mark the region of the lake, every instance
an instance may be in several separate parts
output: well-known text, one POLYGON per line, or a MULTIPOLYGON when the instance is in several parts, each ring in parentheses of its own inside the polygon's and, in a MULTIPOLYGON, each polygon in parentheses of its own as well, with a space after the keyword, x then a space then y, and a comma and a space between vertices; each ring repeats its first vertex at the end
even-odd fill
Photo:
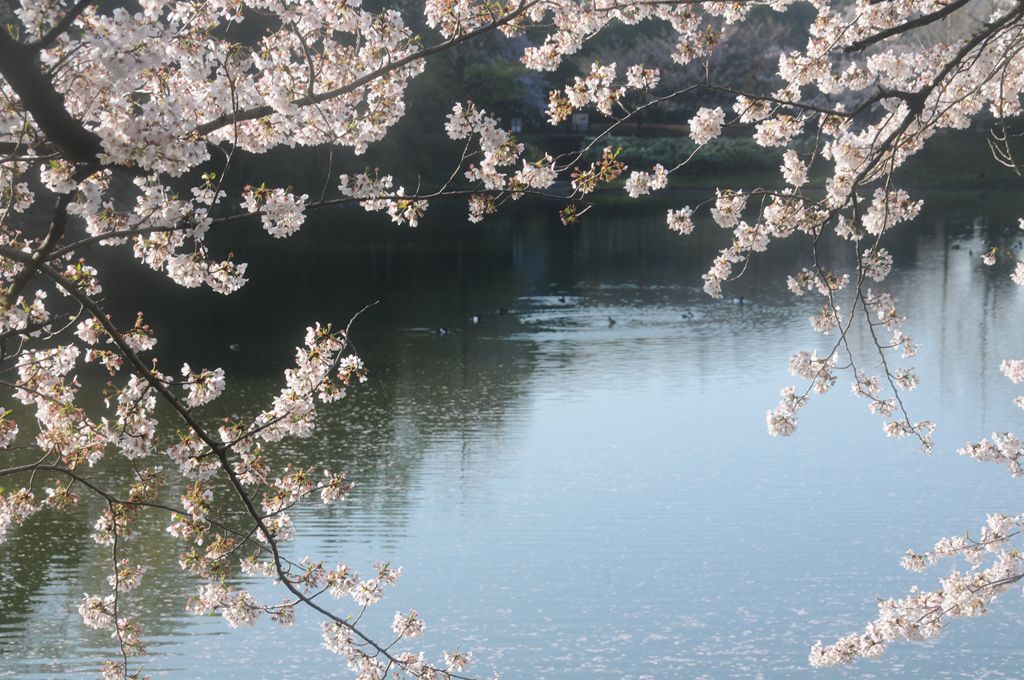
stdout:
MULTIPOLYGON (((935 454, 926 457, 908 440, 886 440, 879 421, 842 381, 832 394, 811 399, 794 438, 768 437, 764 413, 776 404, 792 352, 826 346, 807 323, 815 301, 789 295, 784 282, 802 252, 795 242, 757 259, 721 302, 703 295, 700 277, 722 242, 723 232, 707 222, 689 239, 667 232, 663 207, 602 207, 576 228, 561 227, 553 206, 525 207, 481 225, 464 225, 462 211, 441 208, 414 233, 350 210, 319 216, 294 240, 272 243, 242 226, 231 248, 250 264, 250 283, 234 297, 171 289, 133 263, 117 269, 104 284, 116 309, 145 308, 160 339, 162 367, 222 365, 228 372, 228 393, 205 413, 209 419, 256 413, 276 391, 305 326, 317 320, 343 323, 365 304, 380 301, 356 322, 351 336, 370 369, 370 381, 324 413, 316 436, 274 449, 273 458, 346 470, 356 485, 348 502, 333 508, 307 504, 294 514, 298 538, 287 551, 365 569, 381 558, 405 568, 400 582, 365 620, 369 630, 384 631, 396 610, 418 609, 428 624, 423 645, 435 656, 457 644, 474 653, 474 675, 536 680, 720 678, 1017 678, 1024 660, 1020 644, 1024 612, 1018 590, 1001 597, 988 617, 956 621, 937 642, 893 645, 885 657, 839 670, 814 671, 806 664, 809 645, 861 629, 875 614, 877 598, 903 596, 913 583, 931 589, 948 565, 917 576, 898 567, 905 549, 926 550, 940 537, 978 531, 988 512, 1021 513, 1021 486, 1001 468, 961 458, 956 448, 1021 422, 1012 400, 1019 392, 997 371, 1000 359, 1021 357, 1023 294, 1002 268, 984 268, 978 254, 990 243, 1014 243, 1019 194, 928 193, 922 217, 898 228, 888 246, 897 260, 887 288, 899 298, 920 353, 912 361, 923 381, 907 402, 913 418, 938 421, 935 454)), ((0 678, 89 678, 114 650, 108 635, 85 629, 76 610, 83 593, 105 590, 105 553, 87 537, 99 509, 87 503, 66 514, 40 513, 0 547, 0 678)), ((140 612, 150 652, 143 665, 155 678, 349 678, 343 660, 321 648, 318 621, 303 611, 291 630, 263 621, 251 629, 231 630, 221 618, 188 616, 183 603, 199 584, 161 561, 179 548, 155 523, 153 532, 126 545, 131 557, 150 569, 127 605, 140 612)), ((673 207, 695 201, 677 194, 673 207)), ((253 581, 257 594, 274 591, 253 581)))

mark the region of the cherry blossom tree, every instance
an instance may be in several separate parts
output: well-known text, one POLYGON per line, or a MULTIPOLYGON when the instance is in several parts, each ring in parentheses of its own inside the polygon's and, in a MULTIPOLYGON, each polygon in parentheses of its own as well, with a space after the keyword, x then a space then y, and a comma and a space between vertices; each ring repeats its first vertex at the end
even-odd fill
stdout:
MULTIPOLYGON (((25 0, 0 4, 0 93, 0 378, 15 409, 0 409, 0 475, 11 483, 0 494, 0 539, 40 511, 61 511, 88 494, 105 508, 94 526, 97 558, 110 561, 109 590, 84 596, 79 609, 85 625, 110 632, 117 654, 104 668, 109 678, 137 677, 145 636, 123 595, 144 581, 144 567, 123 557, 142 516, 158 515, 183 547, 178 561, 197 581, 189 611, 221 614, 231 627, 250 625, 262 615, 289 626, 299 611, 322 620, 324 646, 343 656, 357 677, 461 678, 471 654, 455 650, 434 661, 407 646, 425 627, 416 611, 396 614, 391 631, 364 631, 359 618, 398 577, 401 569, 382 562, 361 575, 346 565, 290 559, 281 546, 295 535, 289 511, 305 498, 333 504, 346 496, 351 484, 340 471, 297 468, 274 453, 279 441, 314 436, 318 415, 368 376, 338 319, 309 326, 278 394, 269 396, 264 410, 228 424, 211 424, 203 409, 229 388, 221 368, 157 369, 158 340, 141 310, 134 319, 117 319, 102 303, 103 273, 81 256, 87 246, 107 246, 185 286, 230 294, 246 284, 247 266, 206 243, 211 231, 259 226, 275 239, 292 236, 310 212, 352 203, 413 228, 434 200, 466 200, 469 221, 479 221, 525 195, 558 199, 566 225, 593 209, 598 191, 624 191, 635 199, 671 186, 672 176, 729 128, 784 151, 778 182, 771 187, 721 187, 704 202, 668 211, 667 228, 689 235, 704 212, 732 237, 702 278, 712 297, 781 239, 799 239, 813 263, 779 282, 798 296, 817 296, 822 307, 810 326, 831 339, 827 353, 797 352, 789 365, 804 387, 787 387, 766 420, 771 435, 789 436, 810 396, 827 392, 844 376, 891 437, 909 437, 930 452, 934 423, 912 418, 901 397, 919 384, 913 370, 897 365, 916 351, 897 301, 881 287, 893 264, 884 242, 889 231, 915 218, 922 205, 894 182, 894 173, 940 131, 988 121, 994 160, 1021 175, 1014 144, 1024 82, 1024 3, 1017 0, 814 0, 805 49, 780 53, 773 88, 746 93, 715 81, 712 57, 724 38, 741 42, 754 12, 787 12, 791 0, 728 2, 692 0, 426 0, 421 16, 351 0, 141 0, 132 3, 58 0, 25 0), (667 91, 661 70, 638 63, 600 62, 551 91, 546 117, 555 125, 584 109, 606 116, 607 128, 575 153, 556 155, 530 150, 473 102, 454 102, 444 131, 462 153, 437 186, 405 189, 388 172, 337 167, 323 186, 293 188, 248 185, 239 195, 227 192, 238 153, 261 154, 284 146, 348 148, 358 156, 385 137, 406 112, 408 86, 433 56, 494 33, 520 42, 526 68, 552 73, 611 25, 642 28, 655 22, 672 31, 672 63, 695 77, 667 91), (688 127, 697 150, 671 167, 629 169, 603 140, 627 121, 659 105, 685 101, 697 110, 688 127), (285 599, 263 603, 232 579, 240 572, 277 582, 285 599), (93 382, 77 378, 88 363, 108 372, 103 410, 83 405, 93 382), (123 456, 131 473, 116 485, 100 485, 90 471, 123 456), (855 325, 874 339, 875 360, 863 364, 848 339, 855 325), (830 261, 833 241, 853 256, 853 267, 830 261), (711 94, 732 101, 731 108, 699 106, 711 94)), ((991 600, 1024 577, 1024 565, 1014 543, 1024 523, 1022 516, 991 515, 978 535, 941 539, 930 551, 907 553, 902 566, 920 571, 943 559, 963 560, 935 589, 880 603, 879 617, 860 632, 810 650, 811 664, 834 665, 880 654, 891 641, 931 638, 953 617, 984 614, 991 600)), ((1024 443, 1005 431, 960 449, 963 455, 1003 464, 1020 477, 1024 443)), ((984 262, 1011 261, 1014 281, 1024 286, 1024 265, 1013 253, 991 249, 984 262)), ((1024 382, 1024 361, 1007 359, 1000 368, 1013 383, 1024 382)))

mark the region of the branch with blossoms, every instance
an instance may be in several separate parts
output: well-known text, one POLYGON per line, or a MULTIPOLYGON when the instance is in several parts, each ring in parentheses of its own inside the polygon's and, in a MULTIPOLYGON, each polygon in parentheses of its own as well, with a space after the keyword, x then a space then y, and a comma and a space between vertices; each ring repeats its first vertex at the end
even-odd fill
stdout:
MULTIPOLYGON (((316 401, 331 402, 343 396, 347 382, 364 377, 361 362, 343 354, 349 334, 314 326, 272 407, 249 422, 207 430, 193 411, 218 398, 225 388, 224 371, 183 366, 177 382, 142 358, 157 341, 140 317, 128 331, 116 327, 95 297, 102 292, 99 272, 74 254, 92 242, 115 246, 130 239, 135 256, 185 287, 204 285, 227 295, 245 284, 246 265, 210 255, 204 237, 211 227, 253 216, 277 239, 296 233, 307 209, 356 202, 414 226, 428 199, 449 193, 447 184, 431 194, 380 196, 389 178, 343 175, 340 197, 308 206, 308 195, 260 186, 242 194, 243 216, 215 216, 234 148, 258 151, 283 143, 351 145, 358 153, 383 136, 402 113, 401 92, 429 56, 496 29, 514 30, 519 18, 537 1, 467 12, 465 7, 429 5, 426 17, 446 41, 423 49, 395 12, 370 13, 341 3, 324 15, 318 5, 295 3, 278 29, 272 26, 252 54, 224 35, 250 11, 245 5, 172 7, 148 2, 140 15, 105 13, 86 1, 62 11, 59 4, 22 9, 24 33, 0 36, 0 70, 16 131, 9 140, 0 256, 5 280, 4 333, 30 340, 5 356, 17 374, 14 397, 36 408, 40 461, 3 470, 5 475, 30 473, 29 485, 3 496, 0 534, 42 508, 31 489, 37 473, 71 476, 72 484, 50 487, 51 508, 71 502, 76 484, 106 500, 93 537, 114 550, 113 594, 86 597, 80 610, 87 625, 113 630, 123 658, 105 669, 110 677, 131 677, 127 657, 142 649, 137 625, 118 613, 122 568, 118 552, 145 509, 171 512, 170 531, 189 547, 179 560, 186 570, 208 581, 189 607, 198 613, 221 612, 232 626, 251 624, 261 612, 286 625, 299 602, 325 617, 325 646, 343 655, 360 677, 374 677, 400 670, 421 678, 452 677, 464 669, 470 656, 456 651, 434 666, 420 655, 393 651, 395 644, 424 630, 418 615, 396 617, 394 642, 380 646, 348 619, 319 603, 323 594, 353 598, 362 609, 378 601, 400 571, 381 563, 370 578, 360 578, 343 564, 331 570, 318 563, 295 565, 278 548, 293 532, 287 510, 316 492, 327 502, 343 497, 350 487, 344 477, 330 473, 317 482, 310 470, 287 467, 275 478, 261 446, 288 436, 309 436, 315 427, 316 401), (85 362, 100 362, 114 378, 128 374, 126 383, 108 388, 113 418, 95 420, 73 402, 81 387, 72 375, 82 352, 85 362), (6 226, 37 199, 23 175, 37 167, 44 187, 57 198, 47 235, 38 241, 6 226), (131 461, 135 481, 124 502, 76 472, 81 465, 98 465, 111 446, 131 461), (229 585, 240 550, 242 571, 277 578, 293 597, 276 609, 229 585), (228 144, 224 171, 217 179, 206 173, 185 200, 170 188, 166 177, 188 172, 220 144, 228 144), (252 527, 228 531, 215 517, 211 476, 227 480, 252 527), (158 500, 167 481, 153 469, 135 466, 163 446, 185 481, 179 509, 158 500), (47 302, 40 276, 93 317, 78 323, 70 343, 51 322, 67 315, 47 302), (165 401, 185 426, 172 446, 160 444, 156 401, 165 401), (186 60, 200 44, 218 67, 195 80, 196 68, 186 60), (123 178, 133 182, 134 209, 124 212, 116 203, 123 178), (83 221, 89 237, 68 244, 64 228, 70 218, 83 221), (90 61, 79 45, 101 44, 109 53, 90 61)), ((10 412, 3 412, 3 446, 11 446, 20 432, 10 412)))
MULTIPOLYGON (((886 422, 886 433, 892 436, 916 435, 926 450, 931 450, 931 422, 911 423, 899 393, 917 386, 917 377, 907 369, 890 370, 884 350, 901 346, 909 357, 912 343, 898 328, 900 320, 890 297, 862 289, 865 278, 883 281, 891 267, 891 256, 877 245, 882 233, 901 221, 912 219, 920 208, 902 192, 890 190, 892 172, 914 149, 907 149, 923 131, 933 132, 942 117, 967 98, 966 92, 951 102, 937 101, 931 110, 924 105, 951 74, 960 74, 960 64, 991 43, 1006 28, 1012 31, 1022 16, 1018 7, 993 20, 963 44, 920 90, 879 86, 879 92, 855 107, 851 113, 800 104, 797 89, 770 96, 741 94, 735 107, 742 123, 757 123, 755 139, 765 147, 791 143, 806 121, 806 113, 816 109, 822 116, 822 132, 834 134, 890 100, 900 104, 883 122, 865 127, 855 136, 868 143, 851 167, 831 179, 830 195, 824 206, 797 192, 807 181, 808 168, 793 149, 786 152, 782 178, 791 186, 789 202, 811 207, 808 213, 780 218, 761 207, 762 224, 749 224, 741 220, 747 199, 756 192, 719 191, 712 217, 723 227, 734 229, 734 243, 722 254, 705 277, 705 290, 715 297, 721 294, 721 284, 733 278, 733 264, 746 263, 752 253, 766 250, 771 238, 787 237, 797 228, 813 236, 815 268, 811 278, 825 284, 819 290, 827 298, 825 308, 811 323, 821 333, 840 328, 840 342, 845 344, 842 314, 834 298, 839 280, 819 263, 816 246, 827 225, 835 222, 837 235, 854 241, 860 265, 851 314, 860 304, 878 352, 883 375, 894 397, 880 400, 878 379, 855 371, 854 393, 869 397, 872 411, 890 417, 897 405, 904 418, 886 422), (877 190, 865 214, 857 215, 860 203, 856 188, 883 178, 885 187, 877 190), (875 246, 862 252, 858 243, 865 234, 875 236, 875 246), (881 342, 875 329, 884 326, 895 334, 890 342, 881 342), (802 117, 780 112, 787 109, 805 112, 802 117), (847 209, 853 213, 852 218, 842 216, 847 209)), ((591 104, 607 115, 620 102, 627 88, 613 86, 615 65, 595 65, 590 76, 565 89, 565 94, 553 91, 550 110, 555 120, 564 120, 575 110, 591 104)), ((702 108, 690 121, 691 137, 699 147, 721 134, 726 119, 723 110, 702 108)), ((771 432, 789 435, 795 428, 795 413, 807 400, 785 390, 782 405, 768 415, 771 432)), ((666 187, 671 171, 656 165, 652 174, 634 170, 625 186, 633 198, 666 187)), ((839 25, 827 45, 817 45, 819 68, 827 64, 826 56, 865 21, 867 15, 857 14, 839 25)), ((855 43, 853 52, 926 24, 958 8, 951 6, 935 15, 887 28, 875 38, 855 43)), ((806 71, 812 64, 784 57, 782 75, 798 86, 809 79, 806 71)), ((813 370, 799 369, 809 378, 825 377, 816 383, 819 392, 834 383, 822 369, 834 363, 837 346, 813 370)), ((669 212, 669 226, 682 233, 693 231, 692 207, 669 212)), ((997 68, 1004 68, 1015 52, 1000 52, 997 68)), ((645 86, 656 81, 656 74, 645 76, 645 86)), ((631 73, 644 73, 643 67, 631 67, 631 73)), ((853 368, 852 351, 847 366, 853 368)))
POLYGON ((920 572, 942 560, 962 558, 969 567, 967 571, 954 571, 940 581, 940 588, 933 591, 920 591, 915 588, 907 598, 880 600, 878 618, 866 626, 864 632, 848 635, 829 645, 815 644, 809 657, 813 666, 834 666, 847 664, 859 658, 875 658, 882 654, 891 642, 901 640, 924 640, 934 638, 956 618, 979 616, 987 613, 989 604, 1012 586, 1024 579, 1024 568, 1019 547, 1011 541, 1020 534, 1024 515, 990 514, 977 540, 965 534, 941 539, 931 550, 921 554, 908 550, 900 564, 908 570, 920 572))
MULTIPOLYGON (((297 368, 286 371, 287 386, 270 409, 257 416, 248 428, 233 427, 216 436, 199 422, 191 409, 216 399, 224 389, 218 372, 205 371, 187 381, 188 394, 183 400, 171 391, 171 381, 146 365, 139 353, 152 348, 152 343, 136 341, 116 327, 81 286, 46 264, 39 264, 39 271, 87 309, 134 372, 118 397, 118 425, 137 421, 143 433, 125 439, 123 430, 115 429, 108 438, 131 460, 144 458, 156 443, 155 394, 163 398, 188 428, 189 434, 166 453, 179 464, 183 477, 195 479, 181 497, 182 511, 173 511, 169 532, 193 546, 181 559, 183 566, 197 576, 212 579, 189 606, 196 614, 220 611, 232 626, 250 625, 264 612, 283 625, 292 623, 294 605, 301 602, 329 619, 324 644, 346 657, 351 665, 364 673, 385 667, 410 672, 413 677, 460 677, 452 670, 464 666, 464 656, 454 655, 441 666, 426 665, 421 654, 391 652, 394 643, 379 646, 355 624, 316 602, 325 591, 336 597, 350 596, 363 608, 380 600, 384 586, 395 583, 400 572, 385 564, 377 565, 374 577, 361 579, 343 564, 331 571, 320 565, 296 565, 283 556, 279 543, 292 537, 291 521, 285 511, 314 492, 327 504, 343 498, 351 488, 344 476, 326 472, 322 482, 316 482, 310 469, 293 470, 290 465, 273 482, 256 438, 269 442, 310 434, 315 417, 314 399, 328 403, 344 396, 345 386, 365 379, 365 369, 355 355, 344 355, 348 330, 336 332, 318 326, 308 330, 305 347, 297 352, 297 368), (226 560, 241 546, 232 538, 210 533, 213 491, 205 481, 211 474, 224 474, 254 526, 241 540, 257 537, 257 549, 243 558, 243 571, 274 577, 291 592, 296 600, 279 605, 260 605, 249 592, 224 585, 233 572, 226 560), (258 561, 268 553, 270 562, 258 561)), ((108 507, 96 524, 95 540, 112 546, 117 575, 125 567, 117 557, 118 540, 131 536, 142 507, 159 507, 152 502, 163 483, 154 469, 141 471, 126 504, 103 492, 108 507)), ((81 608, 87 626, 114 630, 125 662, 106 667, 113 677, 129 677, 127 657, 142 653, 141 629, 135 619, 118 617, 117 579, 111 596, 86 596, 81 608)), ((30 373, 21 372, 23 394, 30 384, 35 402, 50 405, 62 386, 52 378, 69 373, 74 363, 67 351, 61 356, 34 360, 30 373), (51 398, 43 401, 36 396, 48 392, 51 398)), ((41 507, 33 502, 31 490, 4 498, 2 528, 25 519, 41 507)), ((0 476, 48 469, 73 473, 77 462, 61 457, 67 469, 48 464, 50 452, 39 463, 0 471, 0 476)), ((0 255, 28 265, 32 260, 26 253, 2 247, 0 255)), ((400 638, 412 637, 424 627, 403 625, 400 638)), ((47 496, 68 498, 69 489, 54 490, 47 496)), ((101 452, 94 450, 90 463, 98 462, 101 452)), ((9 425, 4 429, 13 437, 18 431, 9 425)), ((182 373, 197 375, 186 367, 182 373)))
MULTIPOLYGON (((920 203, 893 186, 893 173, 939 129, 964 127, 985 102, 998 113, 998 124, 1019 113, 1021 52, 1024 47, 1024 5, 998 2, 990 20, 960 42, 918 55, 899 49, 874 53, 862 64, 832 57, 876 48, 957 12, 969 3, 961 1, 921 8, 884 3, 858 4, 845 13, 822 7, 806 53, 781 56, 780 76, 790 84, 772 95, 735 92, 738 122, 755 126, 755 140, 763 146, 788 146, 799 139, 807 122, 818 119, 815 149, 806 163, 798 149, 788 148, 781 171, 787 188, 775 199, 761 205, 753 222, 744 221, 749 200, 764 191, 717 190, 711 218, 733 233, 733 244, 724 250, 704 278, 706 292, 718 298, 723 284, 740 275, 753 255, 768 250, 771 241, 803 231, 810 239, 814 267, 788 279, 794 295, 816 290, 825 300, 821 313, 810 320, 816 331, 840 336, 825 357, 804 351, 792 357, 791 371, 812 382, 802 395, 793 388, 784 389, 781 404, 767 415, 770 433, 789 436, 796 430, 796 413, 806 404, 810 392, 826 392, 835 384, 837 368, 851 371, 853 393, 868 399, 870 410, 886 419, 883 430, 891 437, 916 436, 925 451, 931 451, 933 422, 912 422, 901 394, 917 387, 919 380, 912 369, 891 367, 888 352, 901 349, 904 358, 912 357, 917 348, 901 328, 904 320, 890 294, 865 287, 868 280, 881 283, 892 269, 892 258, 881 244, 885 233, 918 215, 920 203), (822 264, 819 244, 829 231, 852 244, 857 264, 849 311, 841 308, 837 298, 851 278, 822 264), (800 89, 814 83, 825 93, 844 87, 852 91, 878 90, 853 106, 828 109, 801 101, 800 89), (847 337, 858 312, 877 352, 878 376, 858 369, 847 337), (809 197, 801 190, 808 182, 812 163, 823 159, 834 163, 824 200, 809 197), (836 61, 849 67, 837 74, 832 67, 836 61), (868 187, 869 201, 860 194, 868 187), (840 348, 846 353, 839 367, 840 348), (905 61, 917 58, 912 68, 905 61)), ((882 604, 882 616, 864 633, 812 651, 812 664, 831 665, 881 653, 889 640, 931 638, 953 617, 985 613, 987 603, 1022 578, 1016 549, 1004 549, 1005 540, 982 540, 969 554, 976 557, 982 544, 997 555, 987 570, 949 576, 940 591, 882 604)), ((636 75, 643 74, 644 89, 657 84, 657 75, 642 66, 630 67, 626 86, 615 84, 615 64, 595 64, 589 76, 552 94, 549 112, 556 123, 589 106, 610 117, 616 108, 629 112, 622 102, 636 75)), ((1005 464, 1017 476, 1024 448, 1014 435, 1001 433, 960 450, 964 455, 1005 464)), ((690 121, 690 135, 698 149, 721 134, 728 122, 722 109, 701 108, 690 121)), ((658 165, 651 172, 633 171, 624 185, 633 198, 666 188, 673 170, 658 165)), ((668 213, 668 227, 684 235, 694 231, 694 209, 688 206, 668 213)), ((553 69, 563 56, 558 52, 527 54, 528 65, 553 69)), ((568 18, 560 28, 564 36, 594 31, 592 24, 578 30, 568 18)), ((1019 362, 1005 362, 1001 367, 1015 382, 1022 379, 1019 362)), ((1013 253, 1015 282, 1024 286, 1024 265, 1013 253)), ((994 248, 984 255, 986 264, 994 264, 999 251, 994 248)), ((1008 150, 996 159, 1016 167, 1008 150)))

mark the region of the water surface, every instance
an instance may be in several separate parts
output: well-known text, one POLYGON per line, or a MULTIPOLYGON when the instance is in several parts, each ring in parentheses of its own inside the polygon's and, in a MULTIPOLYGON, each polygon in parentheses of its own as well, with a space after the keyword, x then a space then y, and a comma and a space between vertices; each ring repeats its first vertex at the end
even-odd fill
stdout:
MULTIPOLYGON (((280 243, 247 236, 232 248, 250 262, 251 284, 230 299, 195 291, 168 290, 142 269, 128 265, 106 286, 115 307, 148 309, 167 364, 222 365, 228 370, 230 392, 208 416, 253 414, 277 388, 304 326, 316 320, 343 322, 366 303, 380 301, 358 321, 352 337, 371 369, 371 381, 324 415, 317 436, 276 450, 275 458, 347 470, 357 484, 350 500, 337 508, 305 506, 295 516, 299 534, 289 552, 365 568, 380 558, 404 566, 405 575, 367 622, 381 631, 396 610, 419 609, 429 625, 424 645, 435 654, 458 643, 474 652, 477 674, 536 679, 857 677, 978 678, 1018 677, 1024 656, 1019 645, 1024 609, 1016 592, 1000 598, 990 617, 957 621, 941 640, 894 646, 884 659, 843 670, 813 671, 805 663, 811 643, 857 630, 874 615, 877 598, 902 596, 914 582, 930 588, 943 569, 917 576, 897 566, 906 548, 925 549, 940 537, 979 529, 987 512, 1020 513, 1020 486, 1000 469, 960 458, 957 446, 1018 423, 1013 386, 997 372, 1000 359, 1018 355, 1024 295, 1002 272, 983 267, 977 255, 988 242, 1013 239, 1015 195, 928 195, 925 213, 889 244, 898 262, 888 285, 912 315, 907 329, 923 347, 913 362, 923 382, 908 402, 913 416, 939 421, 936 454, 924 457, 910 442, 885 440, 878 420, 843 385, 806 407, 797 436, 779 441, 765 434, 764 414, 791 379, 785 365, 793 350, 824 347, 807 322, 812 303, 787 294, 782 257, 758 259, 721 302, 703 296, 699 280, 724 235, 709 224, 689 240, 666 232, 663 209, 607 209, 574 230, 560 226, 551 209, 524 210, 482 226, 463 225, 461 212, 442 213, 415 232, 395 229, 352 210, 318 218, 298 238, 280 243)), ((85 630, 75 610, 82 593, 104 589, 104 553, 87 538, 98 509, 89 505, 67 514, 41 513, 0 549, 0 677, 89 678, 113 649, 106 635, 85 630)), ((157 530, 129 544, 132 558, 150 567, 143 588, 129 601, 142 615, 150 650, 146 672, 162 678, 349 677, 342 660, 320 648, 317 620, 307 615, 285 632, 268 622, 234 632, 218 617, 189 617, 182 606, 197 584, 162 563, 177 546, 157 530)), ((799 248, 786 244, 778 253, 800 257, 799 248)))

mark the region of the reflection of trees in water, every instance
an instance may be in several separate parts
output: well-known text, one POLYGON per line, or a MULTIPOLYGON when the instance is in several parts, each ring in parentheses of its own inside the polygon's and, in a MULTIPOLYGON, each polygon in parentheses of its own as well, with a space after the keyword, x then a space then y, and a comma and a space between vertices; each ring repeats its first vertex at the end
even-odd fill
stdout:
POLYGON ((88 538, 87 510, 73 509, 58 514, 51 511, 45 511, 8 535, 8 539, 0 552, 0 658, 8 658, 21 651, 26 642, 25 637, 36 626, 30 624, 31 619, 41 616, 52 622, 54 618, 70 616, 65 602, 52 603, 47 591, 50 587, 57 589, 83 565, 95 565, 95 561, 84 555, 93 545, 88 538))
MULTIPOLYGON (((465 336, 440 339, 421 331, 393 336, 369 352, 380 356, 379 376, 338 404, 326 406, 316 436, 284 445, 267 445, 268 456, 303 466, 328 464, 335 469, 347 469, 358 485, 350 507, 303 512, 297 522, 301 540, 304 528, 314 540, 363 534, 402 533, 421 465, 432 456, 446 455, 455 432, 455 454, 465 459, 468 470, 473 453, 503 440, 505 410, 515 408, 525 367, 522 344, 476 342, 465 336), (354 526, 347 521, 352 516, 373 517, 374 527, 354 526), (338 526, 341 531, 324 530, 324 522, 338 526), (473 440, 482 431, 489 435, 473 440)), ((0 567, 16 584, 0 593, 0 626, 18 634, 3 637, 3 648, 17 649, 27 668, 34 668, 33 659, 66 659, 69 646, 94 651, 110 647, 107 635, 86 630, 75 612, 81 593, 102 591, 109 548, 95 545, 88 537, 101 508, 88 497, 82 505, 59 515, 46 511, 12 532, 12 539, 0 552, 0 567), (67 631, 56 631, 48 626, 57 611, 69 614, 67 631)), ((194 620, 183 613, 186 598, 193 594, 198 583, 165 558, 182 547, 165 534, 166 514, 143 515, 136 535, 122 544, 122 555, 148 568, 144 587, 127 597, 144 603, 138 608, 150 642, 156 645, 194 620)), ((269 376, 237 381, 234 386, 244 388, 239 398, 229 393, 203 416, 207 422, 258 411, 281 384, 277 372, 269 376)), ((108 488, 121 488, 130 473, 126 465, 98 467, 95 481, 108 488)), ((230 492, 222 483, 215 487, 218 498, 230 492)), ((166 496, 174 503, 177 489, 172 485, 166 496)))
MULTIPOLYGON (((110 547, 97 545, 90 536, 104 503, 95 495, 73 485, 72 492, 80 494, 80 503, 59 512, 47 508, 8 532, 7 542, 0 546, 0 658, 15 648, 20 658, 47 663, 53 659, 67 659, 69 650, 83 647, 89 652, 110 653, 109 633, 86 629, 76 609, 84 592, 108 591, 107 577, 110 573, 110 547)), ((167 514, 143 514, 138 521, 136 534, 120 547, 121 555, 147 567, 145 588, 129 595, 128 599, 146 599, 142 621, 155 640, 174 631, 177 624, 166 620, 165 613, 180 614, 188 590, 195 586, 168 556, 180 553, 180 546, 166 534, 167 514)), ((78 472, 97 485, 120 494, 130 483, 131 469, 127 461, 111 450, 100 467, 80 467, 78 472)), ((93 415, 103 413, 101 389, 84 389, 78 403, 93 415)), ((85 367, 77 373, 84 385, 101 384, 105 378, 92 367, 85 367)), ((44 488, 65 477, 51 477, 44 471, 35 476, 36 497, 45 497, 44 488)), ((16 464, 38 459, 39 451, 33 448, 16 451, 10 462, 16 464)), ((29 436, 33 418, 29 415, 18 419, 29 436)), ((7 480, 15 487, 28 481, 28 475, 7 480)), ((15 403, 14 410, 25 408, 15 403)), ((166 459, 155 463, 168 465, 166 459)), ((178 500, 170 493, 171 502, 178 500)))
MULTIPOLYGON (((402 328, 463 328, 471 314, 492 315, 498 307, 511 307, 518 295, 536 294, 541 286, 568 293, 583 282, 662 284, 697 289, 717 250, 728 243, 729 234, 706 219, 691 237, 681 237, 665 229, 664 210, 708 198, 706 191, 656 195, 650 206, 605 205, 589 214, 579 227, 562 227, 551 205, 526 204, 483 225, 466 224, 462 204, 436 204, 420 229, 397 229, 382 217, 345 209, 319 215, 296 237, 280 243, 261 233, 231 243, 239 261, 249 262, 249 283, 230 300, 211 292, 184 290, 156 277, 134 262, 107 262, 110 301, 115 311, 131 316, 143 301, 159 297, 163 303, 146 318, 161 333, 165 361, 185 357, 252 373, 275 373, 287 364, 304 327, 316 320, 342 322, 364 305, 378 299, 382 303, 359 320, 354 338, 364 346, 402 328), (281 320, 270 329, 264 323, 269 311, 281 320), (239 353, 227 348, 238 342, 239 353)), ((977 212, 976 195, 921 193, 927 202, 922 217, 887 234, 888 248, 901 256, 896 265, 912 265, 918 239, 933 238, 939 221, 955 229, 970 224, 977 212)), ((785 255, 806 259, 797 246, 805 237, 798 235, 778 245, 793 251, 769 258, 753 256, 745 277, 731 286, 726 295, 757 289, 783 298, 785 276, 791 273, 785 255)), ((1006 200, 985 201, 988 221, 1001 229, 1014 205, 1006 200)), ((833 248, 828 256, 848 258, 849 248, 833 248)), ((89 256, 102 260, 107 248, 89 256)))
MULTIPOLYGON (((94 498, 86 495, 78 506, 58 512, 44 510, 10 533, 0 553, 0 572, 5 575, 0 588, 0 657, 20 659, 19 676, 32 672, 44 675, 62 674, 65 668, 85 669, 94 674, 111 649, 110 633, 87 629, 76 611, 84 592, 102 592, 108 589, 107 578, 110 573, 110 548, 95 544, 90 537, 101 508, 94 498), (53 667, 55 661, 63 667, 59 670, 53 667)), ((120 544, 119 555, 147 568, 142 587, 125 596, 144 627, 152 651, 157 651, 163 639, 180 634, 186 598, 194 593, 198 582, 177 567, 176 560, 166 558, 181 552, 181 545, 166 534, 167 516, 155 513, 141 516, 134 535, 120 544)), ((128 474, 127 466, 115 471, 108 465, 101 479, 98 475, 94 481, 117 489, 116 473, 128 474)))
MULTIPOLYGON (((417 491, 430 484, 473 484, 479 475, 487 475, 501 461, 493 455, 509 449, 508 440, 514 437, 517 412, 522 408, 532 370, 529 343, 493 341, 463 331, 440 337, 422 330, 401 333, 364 354, 380 356, 368 359, 371 369, 371 382, 354 390, 339 408, 324 411, 318 435, 307 442, 292 442, 288 454, 297 464, 326 465, 347 471, 357 486, 349 502, 326 512, 344 515, 375 516, 375 522, 391 530, 400 529, 417 498, 417 491), (440 465, 455 471, 459 479, 443 479, 423 468, 440 465)), ((359 526, 344 530, 343 534, 360 532, 359 526)))

